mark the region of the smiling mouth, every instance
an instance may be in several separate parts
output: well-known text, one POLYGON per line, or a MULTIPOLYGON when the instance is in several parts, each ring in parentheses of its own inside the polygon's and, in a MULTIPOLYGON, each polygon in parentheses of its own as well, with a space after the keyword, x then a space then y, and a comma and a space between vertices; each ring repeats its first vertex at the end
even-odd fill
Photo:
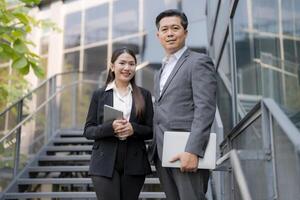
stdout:
POLYGON ((122 75, 127 77, 131 75, 131 73, 122 73, 122 75))

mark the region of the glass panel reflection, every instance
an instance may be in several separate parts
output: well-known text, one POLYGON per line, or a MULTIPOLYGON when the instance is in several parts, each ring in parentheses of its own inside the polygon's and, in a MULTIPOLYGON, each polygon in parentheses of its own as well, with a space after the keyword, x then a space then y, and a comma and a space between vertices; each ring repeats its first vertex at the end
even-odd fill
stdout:
POLYGON ((296 187, 300 185, 300 176, 299 169, 300 165, 299 161, 299 148, 298 151, 298 156, 296 153, 297 151, 292 143, 287 136, 283 131, 275 120, 273 126, 274 137, 275 159, 275 163, 277 175, 277 183, 278 195, 279 195, 278 199, 291 200, 297 199, 300 195, 300 190, 296 187))
MULTIPOLYGON (((251 196, 252 194, 252 199, 268 199, 268 176, 270 172, 266 171, 269 163, 267 160, 263 159, 254 158, 245 158, 241 159, 241 164, 249 189, 251 196)), ((263 146, 262 125, 261 117, 259 117, 253 122, 244 131, 236 137, 234 139, 232 143, 232 149, 244 150, 245 153, 249 153, 250 156, 252 152, 253 153, 263 153, 263 146)), ((239 195, 238 190, 234 194, 239 195)), ((236 198, 239 199, 241 198, 236 198)))
POLYGON ((64 59, 63 72, 74 71, 78 71, 79 69, 79 53, 77 50, 76 52, 66 53, 64 57, 64 59))
POLYGON ((217 97, 217 103, 220 114, 222 120, 224 131, 224 135, 227 135, 232 128, 233 126, 233 120, 232 103, 232 99, 230 94, 224 84, 224 83, 218 75, 217 78, 218 77, 217 82, 218 80, 217 97))
POLYGON ((78 46, 80 45, 81 31, 81 12, 77 12, 75 13, 74 13, 66 15, 65 19, 64 34, 64 47, 65 49, 78 46))
POLYGON ((47 119, 46 114, 46 107, 44 106, 29 120, 22 126, 21 132, 20 157, 20 161, 19 170, 22 170, 36 155, 43 146, 45 144, 46 130, 47 119))
POLYGON ((131 38, 125 40, 119 41, 113 43, 113 52, 116 49, 120 48, 125 47, 129 48, 135 52, 135 54, 139 54, 140 52, 140 43, 139 41, 143 39, 141 39, 142 35, 141 37, 137 37, 131 38))
POLYGON ((93 74, 93 77, 91 78, 95 79, 99 76, 102 71, 106 70, 107 66, 107 47, 106 45, 104 46, 100 46, 86 49, 84 53, 84 71, 86 71, 88 73, 93 74))
POLYGON ((299 73, 300 53, 300 45, 299 38, 295 37, 298 27, 299 21, 295 19, 300 15, 295 13, 295 8, 300 7, 300 3, 293 0, 282 1, 282 10, 283 34, 294 35, 288 37, 285 35, 281 38, 278 31, 278 2, 274 0, 253 0, 251 1, 239 1, 234 18, 234 33, 236 53, 238 100, 240 102, 245 114, 250 110, 261 97, 268 97, 274 99, 287 114, 295 124, 300 123, 300 117, 294 117, 299 115, 300 107, 299 103, 294 99, 299 99, 300 87, 299 73), (251 30, 252 24, 256 30, 251 30), (253 9, 249 9, 251 4, 253 9), (252 16, 253 20, 248 18, 252 16))
POLYGON ((97 80, 95 83, 83 83, 78 85, 79 89, 77 97, 77 105, 74 105, 77 107, 76 111, 76 123, 75 123, 77 127, 76 128, 82 129, 82 127, 84 127, 89 106, 91 97, 94 90, 95 91, 97 88, 105 86, 104 85, 99 85, 97 80))
MULTIPOLYGON (((14 165, 15 156, 16 140, 16 133, 12 133, 10 137, 9 135, 4 141, 0 143, 0 192, 4 192, 3 191, 13 179, 14 165)), ((0 138, 2 138, 1 135, 0 138)))
POLYGON ((121 1, 116 1, 114 2, 113 15, 113 38, 124 36, 138 32, 138 26, 139 6, 139 1, 137 0, 123 1, 119 0, 121 1))
POLYGON ((300 12, 299 14, 300 6, 300 2, 296 0, 283 0, 285 1, 281 1, 282 7, 282 21, 283 33, 289 35, 296 36, 300 36, 300 12))
POLYGON ((41 43, 40 52, 42 55, 48 54, 49 42, 49 36, 43 36, 40 40, 41 43))
POLYGON ((99 6, 89 9, 86 10, 85 23, 85 44, 89 44, 95 42, 97 42, 103 40, 107 40, 108 32, 108 4, 104 4, 104 5, 99 6))
MULTIPOLYGON (((267 32, 278 33, 279 28, 278 7, 278 2, 274 0, 253 0, 251 1, 252 5, 252 9, 253 23, 254 28, 260 31, 267 32)), ((244 13, 247 14, 247 12, 244 13)), ((243 1, 246 2, 248 1, 243 1)))

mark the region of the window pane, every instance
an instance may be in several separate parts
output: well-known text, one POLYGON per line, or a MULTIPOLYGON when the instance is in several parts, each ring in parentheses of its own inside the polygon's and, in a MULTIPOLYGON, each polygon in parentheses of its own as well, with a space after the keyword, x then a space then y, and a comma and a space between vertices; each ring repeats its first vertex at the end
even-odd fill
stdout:
POLYGON ((107 47, 106 45, 104 46, 100 46, 92 48, 86 49, 84 53, 84 71, 85 71, 94 75, 93 76, 92 78, 95 79, 104 71, 105 73, 107 66, 107 47))
POLYGON ((300 190, 296 188, 300 185, 299 161, 299 152, 297 156, 296 154, 297 150, 284 132, 276 122, 277 121, 273 120, 274 121, 273 125, 274 141, 275 167, 276 165, 277 185, 279 197, 277 199, 292 200, 296 199, 300 197, 300 190), (297 158, 298 155, 298 160, 297 158))
MULTIPOLYGON (((238 105, 241 109, 240 114, 242 118, 256 103, 259 99, 261 95, 261 66, 258 60, 261 48, 261 42, 260 38, 255 38, 253 33, 247 31, 249 23, 248 16, 247 1, 239 1, 237 9, 234 18, 234 32, 236 55, 237 75, 237 79, 238 105)), ((264 48, 268 49, 267 47, 264 48)))
MULTIPOLYGON (((278 17, 273 14, 278 12, 278 2, 274 0, 262 0, 264 1, 252 0, 253 5, 252 14, 248 16, 247 12, 249 11, 247 1, 239 1, 234 18, 234 33, 236 53, 238 93, 238 100, 243 108, 244 114, 248 112, 261 97, 266 97, 274 99, 296 125, 299 124, 300 105, 298 100, 300 96, 300 82, 299 78, 300 72, 299 68, 300 56, 300 43, 297 37, 293 36, 288 37, 283 36, 283 45, 280 44, 280 37, 276 34, 269 34, 264 32, 277 32, 278 17), (247 20, 249 16, 253 16, 254 27, 258 29, 255 33, 247 29, 251 20, 247 20)), ((296 23, 297 14, 293 13, 294 8, 300 7, 294 0, 282 1, 283 7, 283 31, 287 34, 296 34, 297 24, 299 20, 296 23)))
MULTIPOLYGON (((278 2, 274 0, 252 0, 252 7, 253 25, 255 29, 266 32, 278 33, 279 28, 278 27, 278 2)), ((243 1, 246 2, 248 1, 243 1)))
POLYGON ((220 76, 218 76, 217 101, 218 106, 223 124, 224 128, 224 133, 227 135, 233 126, 233 119, 232 100, 231 95, 224 83, 225 81, 228 86, 231 90, 232 83, 231 82, 231 68, 232 66, 230 58, 230 46, 229 39, 227 39, 219 65, 218 69, 219 73, 225 74, 224 80, 222 80, 220 76))
POLYGON ((85 25, 85 44, 89 44, 95 42, 97 42, 103 40, 107 40, 108 30, 108 4, 104 4, 104 5, 99 6, 89 9, 86 10, 85 25))
POLYGON ((137 0, 123 1, 125 0, 118 0, 120 1, 115 1, 114 5, 113 18, 113 38, 124 36, 138 32, 138 25, 139 5, 139 1, 137 0))
POLYGON ((217 92, 217 103, 220 114, 222 121, 224 129, 224 135, 227 135, 232 128, 233 127, 233 123, 232 100, 231 96, 220 77, 218 75, 218 82, 217 87, 218 85, 217 92))
POLYGON ((40 52, 42 55, 48 54, 49 42, 49 36, 43 36, 41 39, 41 43, 40 52))
POLYGON ((135 37, 133 38, 132 38, 116 42, 113 43, 113 52, 116 49, 123 47, 127 47, 131 49, 136 53, 134 54, 139 54, 140 52, 139 41, 139 37, 135 37))
POLYGON ((282 19, 283 33, 286 34, 291 35, 300 36, 300 12, 299 14, 300 6, 300 2, 296 0, 283 0, 285 1, 281 1, 282 7, 282 19))
POLYGON ((76 52, 66 53, 64 57, 64 61, 63 72, 70 71, 78 71, 79 69, 79 53, 77 50, 76 52))
POLYGON ((74 13, 66 15, 65 21, 64 32, 64 47, 67 48, 75 47, 80 45, 81 31, 81 12, 77 12, 75 13, 74 13))

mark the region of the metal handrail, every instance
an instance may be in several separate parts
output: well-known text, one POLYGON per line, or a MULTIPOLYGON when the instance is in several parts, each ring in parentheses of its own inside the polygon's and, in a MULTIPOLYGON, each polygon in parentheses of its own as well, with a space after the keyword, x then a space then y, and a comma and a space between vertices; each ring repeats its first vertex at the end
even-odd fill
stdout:
POLYGON ((222 165, 225 161, 229 159, 234 173, 237 184, 240 190, 241 195, 243 200, 252 200, 249 190, 249 188, 245 177, 241 166, 240 159, 239 159, 237 151, 234 149, 233 149, 227 153, 219 159, 218 158, 217 165, 222 165))
POLYGON ((220 145, 220 146, 224 146, 227 141, 237 136, 255 120, 262 114, 261 110, 262 104, 265 105, 272 116, 283 130, 297 150, 300 151, 300 132, 296 127, 286 115, 279 107, 275 102, 273 99, 268 98, 264 98, 254 106, 238 124, 233 128, 220 145))
POLYGON ((269 99, 264 99, 262 102, 267 108, 272 115, 272 116, 276 121, 285 134, 286 134, 290 141, 292 143, 299 153, 300 153, 300 132, 296 127, 286 115, 279 107, 275 102, 273 99, 271 99, 267 98, 269 99))
MULTIPOLYGON (((238 137, 246 131, 257 119, 261 118, 262 135, 258 135, 261 137, 262 145, 261 149, 256 149, 255 155, 250 153, 250 159, 255 159, 262 160, 266 161, 265 167, 268 172, 271 173, 266 176, 266 180, 269 184, 266 188, 268 196, 278 197, 278 191, 277 189, 278 185, 275 156, 274 141, 273 139, 274 135, 274 130, 278 130, 276 129, 277 125, 281 130, 282 134, 289 140, 290 144, 294 149, 295 155, 297 155, 297 162, 299 162, 300 154, 300 132, 292 122, 287 116, 280 108, 273 99, 265 98, 255 105, 249 113, 233 128, 220 145, 221 150, 225 155, 220 158, 216 163, 219 169, 223 169, 222 168, 221 164, 226 160, 232 157, 232 152, 234 144, 235 138, 238 137), (276 127, 272 127, 276 123, 276 127), (271 160, 273 162, 267 162, 271 160)), ((241 188, 240 185, 246 185, 243 180, 238 179, 236 181, 241 191, 248 188, 241 188), (242 180, 242 184, 238 182, 242 180)), ((243 149, 237 153, 244 156, 240 159, 247 159, 247 157, 243 157, 250 151, 243 149)), ((240 167, 233 169, 233 171, 237 177, 241 176, 236 174, 241 174, 242 171, 238 172, 240 167)), ((254 128, 254 132, 251 131, 252 134, 255 134, 255 125, 251 127, 254 128)), ((237 165, 231 162, 231 166, 235 165, 237 165)), ((249 192, 246 191, 243 193, 247 194, 249 192)), ((244 199, 248 198, 247 196, 242 198, 244 199)), ((234 160, 234 154, 232 159, 234 160)))
POLYGON ((49 83, 51 79, 53 79, 58 76, 67 74, 78 73, 78 74, 81 73, 86 73, 83 71, 71 71, 67 72, 64 72, 55 74, 45 80, 42 81, 37 87, 30 91, 26 94, 20 98, 3 110, 0 114, 0 116, 1 116, 7 112, 13 107, 19 104, 19 102, 23 101, 26 98, 32 94, 47 83, 48 81, 49 83))
POLYGON ((50 101, 55 97, 56 97, 57 94, 61 92, 67 88, 71 87, 79 83, 98 83, 97 81, 83 80, 79 81, 75 81, 72 83, 68 84, 65 86, 64 86, 51 95, 47 100, 40 105, 30 114, 24 119, 20 122, 4 136, 0 139, 0 143, 4 141, 7 138, 19 128, 28 120, 33 116, 43 107, 50 101))

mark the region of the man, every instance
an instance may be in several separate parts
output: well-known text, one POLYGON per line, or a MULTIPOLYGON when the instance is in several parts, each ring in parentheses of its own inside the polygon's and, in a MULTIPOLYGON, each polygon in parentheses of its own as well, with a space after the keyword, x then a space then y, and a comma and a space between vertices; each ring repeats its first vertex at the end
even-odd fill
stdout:
POLYGON ((156 19, 157 32, 157 36, 165 52, 165 56, 161 70, 155 75, 154 90, 155 101, 154 106, 154 136, 153 143, 150 148, 150 157, 154 162, 164 190, 168 200, 201 200, 206 199, 205 197, 209 176, 209 171, 205 169, 197 169, 199 158, 203 157, 209 137, 211 125, 214 119, 216 104, 216 76, 214 67, 210 58, 206 55, 194 52, 190 50, 185 46, 185 42, 188 32, 187 30, 188 22, 186 15, 178 10, 166 10, 158 15, 156 19), (180 160, 181 164, 181 168, 166 168, 161 166, 162 155, 163 137, 165 131, 187 131, 191 132, 184 152, 174 156, 173 161, 180 160))

